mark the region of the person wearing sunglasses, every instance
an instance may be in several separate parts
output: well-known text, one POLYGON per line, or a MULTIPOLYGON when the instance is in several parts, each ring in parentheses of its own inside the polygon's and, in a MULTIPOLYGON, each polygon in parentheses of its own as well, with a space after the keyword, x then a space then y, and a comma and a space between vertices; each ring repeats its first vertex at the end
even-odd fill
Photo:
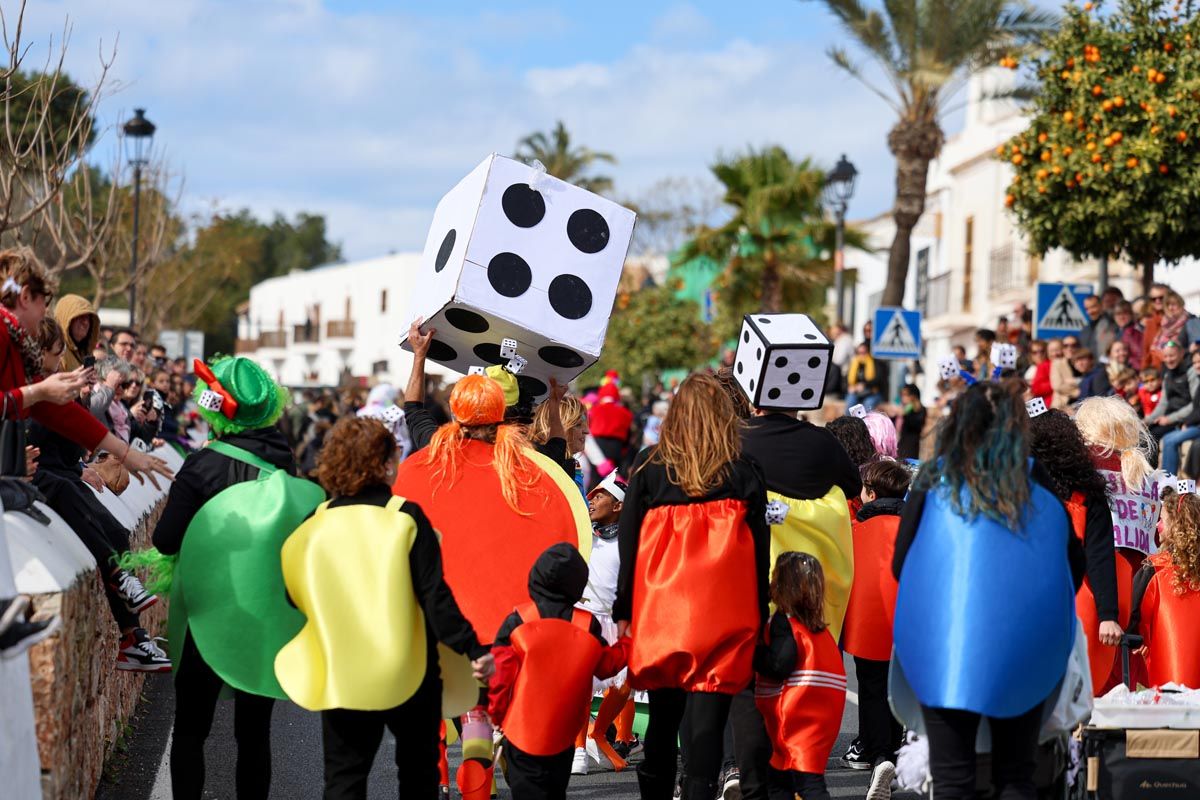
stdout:
POLYGON ((90 396, 90 409, 93 415, 121 440, 128 442, 131 432, 129 411, 121 400, 136 383, 131 366, 125 361, 115 356, 110 356, 96 363, 97 383, 90 396))
POLYGON ((1169 286, 1160 283, 1156 283, 1151 286, 1146 303, 1150 316, 1143 320, 1144 334, 1143 338, 1144 366, 1151 366, 1158 367, 1161 363, 1161 352, 1155 350, 1153 346, 1160 333, 1160 329, 1165 312, 1165 305, 1168 294, 1171 290, 1169 286))
POLYGON ((1062 339, 1062 349, 1063 357, 1052 360, 1050 371, 1050 378, 1052 390, 1052 400, 1051 404, 1052 408, 1065 409, 1079 397, 1079 383, 1080 375, 1074 365, 1076 355, 1080 348, 1080 342, 1078 336, 1068 335, 1062 339))

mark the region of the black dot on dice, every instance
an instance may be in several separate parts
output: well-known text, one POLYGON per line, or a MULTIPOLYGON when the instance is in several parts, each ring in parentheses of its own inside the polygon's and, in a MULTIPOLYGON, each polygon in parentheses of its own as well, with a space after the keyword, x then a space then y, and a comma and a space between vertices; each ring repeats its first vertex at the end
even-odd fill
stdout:
POLYGON ((801 391, 801 398, 806 401, 811 400, 814 395, 814 390, 810 388, 807 388, 801 391))
POLYGON ((774 400, 779 398, 781 394, 781 390, 778 388, 773 388, 768 391, 768 395, 769 399, 774 400))
POLYGON ((455 349, 449 345, 434 338, 429 345, 428 357, 433 360, 440 362, 453 361, 457 359, 458 355, 455 349))
POLYGON ((528 376, 517 376, 517 381, 520 392, 535 397, 545 394, 548 390, 548 386, 541 380, 528 376))
POLYGON ((454 327, 465 332, 474 333, 482 333, 487 331, 490 326, 486 319, 475 312, 462 308, 451 308, 446 311, 444 317, 454 327))
POLYGON ((743 334, 743 340, 746 344, 747 343, 749 342, 750 336, 748 331, 744 331, 743 334))
POLYGON ((811 333, 805 333, 803 338, 810 340, 818 340, 818 335, 811 333))
POLYGON ((762 356, 762 349, 757 347, 756 352, 756 358, 761 360, 762 356))
POLYGON ((523 183, 519 183, 509 186, 502 195, 502 208, 506 217, 515 225, 522 228, 530 228, 541 222, 544 217, 546 209, 545 202, 540 192, 523 183))
POLYGON ((567 348, 555 345, 548 345, 539 349, 538 354, 541 360, 553 366, 564 368, 574 368, 580 366, 584 363, 584 358, 574 351, 567 348))
POLYGON ((584 280, 574 275, 564 274, 556 277, 552 280, 548 289, 548 297, 551 307, 562 317, 573 320, 582 318, 590 312, 592 305, 592 293, 584 280))
POLYGON ((781 356, 776 359, 775 364, 776 367, 779 368, 785 367, 787 364, 787 358, 782 356, 781 356))
POLYGON ((740 361, 736 365, 736 370, 739 375, 743 373, 743 365, 740 361))
POLYGON ((512 298, 518 297, 528 290, 532 281, 532 272, 529 266, 523 258, 511 252, 501 252, 492 258, 487 269, 487 276, 490 284, 498 294, 512 298))
POLYGON ((452 228, 446 234, 441 244, 435 260, 435 272, 439 272, 443 270, 447 264, 452 253, 456 238, 456 231, 452 228))
POLYGON ((754 391, 755 382, 754 378, 749 381, 749 387, 751 391, 754 391))
POLYGON ((495 343, 483 343, 475 346, 473 349, 474 354, 480 359, 490 364, 505 364, 508 360, 500 355, 500 346, 495 343))
POLYGON ((759 317, 758 320, 760 323, 769 324, 771 323, 771 319, 766 317, 759 317))
POLYGON ((596 211, 589 209, 579 209, 571 214, 568 220, 567 227, 568 238, 576 249, 584 253, 593 254, 602 251, 608 244, 610 233, 608 225, 604 218, 596 211))
POLYGON ((794 373, 789 374, 787 379, 789 384, 794 384, 798 383, 801 377, 799 373, 794 373))
POLYGON ((809 359, 808 364, 809 368, 814 369, 820 366, 821 362, 820 358, 815 356, 809 359))

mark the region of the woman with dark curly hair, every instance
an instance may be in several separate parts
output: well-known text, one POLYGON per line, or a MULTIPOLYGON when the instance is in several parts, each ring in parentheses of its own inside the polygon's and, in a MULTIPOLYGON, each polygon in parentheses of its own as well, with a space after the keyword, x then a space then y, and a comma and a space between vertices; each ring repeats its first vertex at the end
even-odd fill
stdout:
POLYGON ((1052 491, 1065 505, 1071 518, 1073 532, 1083 545, 1086 556, 1086 578, 1076 597, 1076 610, 1089 639, 1088 650, 1094 693, 1103 694, 1113 666, 1116 648, 1123 632, 1118 621, 1118 597, 1115 556, 1112 540, 1112 520, 1108 506, 1105 481, 1096 470, 1087 446, 1074 422, 1062 410, 1052 409, 1030 420, 1030 453, 1045 471, 1052 491))
POLYGON ((860 468, 879 459, 879 455, 871 438, 869 429, 862 419, 847 415, 835 419, 826 424, 826 429, 840 442, 853 463, 860 468))

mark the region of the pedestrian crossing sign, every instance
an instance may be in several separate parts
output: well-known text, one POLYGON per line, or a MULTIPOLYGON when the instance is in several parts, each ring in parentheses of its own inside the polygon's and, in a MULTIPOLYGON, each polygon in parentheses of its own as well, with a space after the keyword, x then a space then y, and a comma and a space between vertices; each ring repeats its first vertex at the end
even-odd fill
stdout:
POLYGON ((875 358, 908 360, 919 358, 921 349, 921 315, 919 311, 912 311, 895 307, 882 307, 875 310, 873 322, 871 352, 875 358))
POLYGON ((1039 283, 1037 287, 1034 317, 1035 323, 1034 337, 1038 339, 1060 338, 1067 335, 1076 334, 1087 325, 1088 319, 1083 309, 1083 299, 1093 294, 1093 286, 1086 284, 1039 283))

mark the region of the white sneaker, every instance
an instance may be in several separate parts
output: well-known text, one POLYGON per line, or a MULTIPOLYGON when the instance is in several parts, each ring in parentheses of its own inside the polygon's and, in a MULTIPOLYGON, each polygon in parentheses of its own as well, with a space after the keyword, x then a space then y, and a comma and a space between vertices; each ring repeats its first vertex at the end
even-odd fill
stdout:
POLYGON ((895 765, 889 761, 883 761, 872 769, 871 783, 865 796, 865 800, 890 800, 892 793, 892 785, 895 774, 895 765))
POLYGON ((587 775, 589 766, 589 756, 586 748, 576 748, 574 754, 571 772, 572 775, 587 775))

